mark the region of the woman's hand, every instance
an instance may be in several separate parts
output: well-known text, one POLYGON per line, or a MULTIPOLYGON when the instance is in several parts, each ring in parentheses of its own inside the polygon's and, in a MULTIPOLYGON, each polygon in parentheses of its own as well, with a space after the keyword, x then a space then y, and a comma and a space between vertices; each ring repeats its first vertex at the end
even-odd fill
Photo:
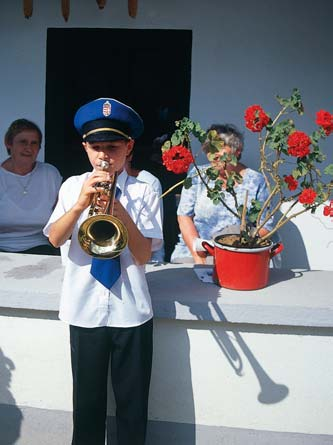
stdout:
POLYGON ((207 253, 202 251, 194 251, 196 252, 192 252, 192 256, 195 264, 206 264, 206 261, 207 253))
POLYGON ((200 238, 197 230, 193 222, 193 218, 189 216, 179 215, 178 217, 178 221, 181 233, 184 240, 191 253, 195 264, 206 264, 207 252, 203 251, 198 251, 194 249, 194 242, 196 238, 200 238))

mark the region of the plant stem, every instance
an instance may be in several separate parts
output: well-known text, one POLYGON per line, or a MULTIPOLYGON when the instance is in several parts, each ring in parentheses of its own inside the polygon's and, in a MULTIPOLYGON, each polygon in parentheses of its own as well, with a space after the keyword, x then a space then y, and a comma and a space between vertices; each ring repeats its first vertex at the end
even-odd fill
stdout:
POLYGON ((247 208, 248 194, 248 190, 246 190, 245 193, 244 201, 243 206, 242 212, 241 221, 240 229, 241 233, 246 231, 246 218, 247 208))
POLYGON ((170 192, 176 188, 184 183, 185 179, 182 180, 172 186, 167 190, 159 196, 159 199, 163 198, 165 196, 170 192))

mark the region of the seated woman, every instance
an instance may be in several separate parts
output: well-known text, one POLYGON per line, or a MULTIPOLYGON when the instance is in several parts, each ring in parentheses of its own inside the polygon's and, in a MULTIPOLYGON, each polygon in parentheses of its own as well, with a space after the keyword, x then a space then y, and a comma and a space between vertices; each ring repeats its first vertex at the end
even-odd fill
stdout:
MULTIPOLYGON (((207 190, 193 168, 188 174, 192 179, 192 186, 188 189, 183 188, 177 212, 181 234, 171 257, 171 263, 193 262, 199 264, 205 264, 207 252, 200 248, 200 239, 211 240, 214 234, 221 231, 228 226, 239 225, 239 220, 234 216, 221 204, 215 204, 207 196, 207 190)), ((233 125, 228 124, 222 125, 211 125, 208 130, 216 130, 220 138, 225 144, 221 150, 215 154, 213 162, 198 167, 204 171, 211 166, 219 170, 219 178, 226 184, 226 174, 219 159, 224 153, 233 154, 237 157, 237 165, 228 165, 228 170, 232 170, 242 176, 243 182, 236 185, 238 202, 242 202, 247 189, 248 193, 248 204, 253 199, 264 202, 268 196, 268 192, 264 178, 261 174, 247 167, 239 162, 242 153, 244 141, 242 133, 233 125)), ((230 193, 225 192, 225 200, 229 207, 235 209, 234 199, 230 193)), ((270 227, 270 220, 259 233, 262 237, 270 227)), ((207 147, 203 144, 202 149, 207 154, 207 147)))
POLYGON ((49 218, 56 201, 62 178, 58 170, 54 166, 36 160, 41 146, 42 134, 38 126, 29 120, 19 119, 12 122, 5 135, 4 141, 9 157, 0 165, 0 251, 24 253, 59 255, 59 250, 50 245, 47 238, 43 235, 42 230, 49 218))

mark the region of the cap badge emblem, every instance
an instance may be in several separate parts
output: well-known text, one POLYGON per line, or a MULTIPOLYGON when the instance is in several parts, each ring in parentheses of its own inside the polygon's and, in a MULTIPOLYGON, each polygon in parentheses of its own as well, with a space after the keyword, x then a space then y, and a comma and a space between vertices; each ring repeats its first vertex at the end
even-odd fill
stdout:
POLYGON ((102 111, 104 116, 107 117, 111 115, 111 103, 109 101, 105 101, 107 102, 104 102, 103 107, 103 111, 102 111))

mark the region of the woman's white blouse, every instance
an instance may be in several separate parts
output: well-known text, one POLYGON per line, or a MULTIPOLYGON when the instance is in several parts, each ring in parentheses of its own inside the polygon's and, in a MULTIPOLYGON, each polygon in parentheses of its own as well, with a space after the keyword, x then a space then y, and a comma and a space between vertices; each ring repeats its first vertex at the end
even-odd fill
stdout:
POLYGON ((58 193, 62 180, 60 173, 53 165, 37 161, 33 171, 23 176, 9 172, 0 166, 0 250, 12 252, 17 252, 41 245, 48 244, 48 240, 44 235, 42 231, 52 212, 56 202, 58 193))

